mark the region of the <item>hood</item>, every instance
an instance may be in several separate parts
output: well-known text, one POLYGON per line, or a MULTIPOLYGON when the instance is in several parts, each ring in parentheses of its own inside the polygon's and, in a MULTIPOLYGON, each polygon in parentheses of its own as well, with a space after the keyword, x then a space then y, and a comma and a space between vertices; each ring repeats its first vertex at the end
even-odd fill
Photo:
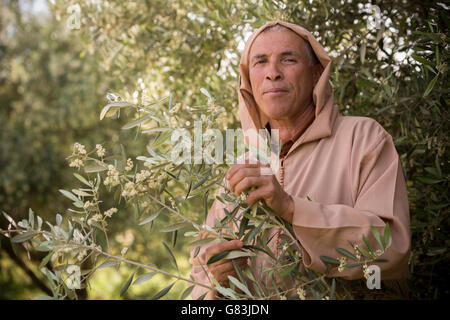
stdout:
POLYGON ((247 41, 241 57, 238 95, 239 103, 239 115, 243 130, 256 129, 256 130, 264 128, 268 122, 268 119, 258 111, 257 105, 254 99, 249 77, 249 69, 248 65, 250 49, 254 40, 266 27, 278 24, 288 28, 310 43, 313 50, 324 69, 313 91, 313 101, 315 105, 315 118, 313 122, 292 147, 289 153, 300 144, 330 136, 331 134, 334 121, 338 114, 338 107, 334 106, 333 97, 333 90, 329 78, 331 66, 331 60, 323 47, 317 41, 309 31, 297 25, 280 21, 272 21, 267 23, 255 31, 247 41))

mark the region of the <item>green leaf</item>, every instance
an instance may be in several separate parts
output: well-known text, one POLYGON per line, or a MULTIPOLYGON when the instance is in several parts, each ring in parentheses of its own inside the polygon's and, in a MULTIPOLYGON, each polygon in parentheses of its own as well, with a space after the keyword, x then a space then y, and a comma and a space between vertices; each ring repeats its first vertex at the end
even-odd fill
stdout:
POLYGON ((346 256, 354 260, 357 260, 356 256, 351 253, 345 249, 343 248, 336 248, 337 251, 345 256, 346 256))
POLYGON ((60 214, 56 214, 56 222, 58 226, 61 226, 62 222, 62 216, 60 214))
POLYGON ((241 220, 239 229, 238 238, 241 239, 245 232, 245 231, 247 228, 249 220, 247 217, 243 217, 241 220))
POLYGON ((102 120, 105 116, 108 117, 113 115, 121 108, 126 107, 133 106, 133 104, 128 102, 115 102, 107 105, 103 108, 100 114, 100 120, 102 120))
POLYGON ((198 240, 197 240, 189 244, 189 246, 200 246, 210 242, 214 240, 214 238, 206 238, 198 240))
POLYGON ((97 269, 101 269, 110 267, 118 265, 121 262, 117 261, 108 261, 101 264, 101 265, 96 268, 97 269))
POLYGON ((345 263, 344 268, 352 268, 360 266, 364 264, 363 262, 358 262, 360 263, 354 263, 346 264, 345 263))
POLYGON ((335 298, 335 293, 336 283, 336 279, 334 278, 333 277, 330 291, 330 300, 334 300, 335 298))
POLYGON ((160 232, 170 232, 182 229, 183 228, 190 226, 192 224, 189 222, 180 222, 182 223, 177 223, 167 227, 160 229, 160 232))
POLYGON ((207 292, 201 295, 201 296, 196 299, 198 300, 204 300, 205 296, 206 298, 207 293, 207 292))
POLYGON ((228 275, 228 279, 238 288, 241 290, 247 295, 251 297, 253 297, 253 296, 248 289, 246 285, 242 283, 237 279, 234 277, 230 275, 228 275))
POLYGON ((383 242, 383 249, 386 249, 388 247, 390 240, 389 242, 390 236, 390 230, 389 223, 386 223, 386 225, 384 231, 382 242, 383 242))
POLYGON ((236 300, 238 299, 234 293, 230 288, 225 288, 221 286, 216 286, 215 288, 219 293, 232 299, 236 300))
POLYGON ((41 269, 45 267, 50 260, 52 256, 54 253, 54 251, 52 251, 48 254, 47 254, 41 262, 39 266, 39 269, 41 269))
POLYGON ((222 259, 226 257, 230 251, 228 250, 221 252, 214 255, 210 257, 210 258, 207 262, 207 264, 211 264, 222 259))
POLYGON ((53 250, 49 247, 48 246, 48 242, 44 243, 41 243, 38 247, 34 248, 38 251, 43 252, 47 252, 53 250))
POLYGON ((167 251, 168 251, 169 257, 171 261, 171 262, 178 271, 178 266, 175 258, 172 252, 168 246, 163 242, 163 244, 167 251))
POLYGON ((87 180, 82 176, 76 173, 73 173, 74 176, 80 181, 86 185, 90 187, 91 186, 87 180))
POLYGON ((428 66, 434 67, 434 64, 430 61, 426 59, 415 54, 412 54, 411 57, 415 60, 423 64, 430 65, 428 66))
POLYGON ((194 287, 194 285, 190 286, 184 290, 180 298, 180 300, 185 300, 189 295, 192 291, 194 287))
POLYGON ((288 275, 294 270, 297 265, 297 263, 293 263, 293 264, 283 271, 280 275, 280 277, 284 277, 288 275))
POLYGON ((79 196, 88 197, 92 197, 93 195, 81 190, 76 189, 72 189, 72 192, 77 195, 79 196))
POLYGON ((152 273, 147 273, 140 276, 134 281, 133 285, 137 285, 147 281, 149 280, 157 274, 156 272, 150 272, 152 273))
POLYGON ((369 251, 373 252, 373 250, 370 244, 370 243, 365 236, 364 234, 362 237, 364 242, 369 250, 369 251))
POLYGON ((175 283, 175 282, 171 284, 160 291, 151 298, 151 300, 157 300, 159 299, 168 293, 175 283))
POLYGON ((274 255, 271 251, 269 247, 264 243, 260 243, 262 242, 258 243, 265 248, 261 248, 257 246, 249 245, 245 245, 242 247, 260 251, 266 254, 274 260, 277 260, 274 255))
POLYGON ((336 259, 326 256, 320 256, 321 260, 325 262, 333 264, 340 265, 340 261, 336 259))
POLYGON ((139 223, 139 225, 144 225, 150 222, 151 222, 158 217, 162 210, 161 209, 159 210, 155 213, 150 216, 139 223))
POLYGON ((31 208, 29 208, 29 219, 28 221, 31 227, 31 229, 34 229, 34 214, 31 208))
POLYGON ((124 296, 123 295, 127 290, 131 284, 132 281, 134 277, 135 272, 132 273, 132 274, 126 282, 122 288, 120 292, 120 296, 124 296))
POLYGON ((193 255, 194 258, 197 257, 198 254, 200 250, 200 246, 197 246, 194 251, 194 257, 193 255))
POLYGON ((423 177, 417 177, 417 180, 425 184, 436 184, 443 181, 444 180, 433 179, 435 178, 423 177))
POLYGON ((80 201, 77 197, 70 192, 62 189, 59 189, 60 194, 61 193, 68 198, 73 201, 76 202, 80 201))
POLYGON ((245 282, 245 278, 241 268, 240 267, 236 262, 235 260, 232 260, 232 263, 235 270, 239 277, 241 282, 245 282))
POLYGON ((230 253, 224 257, 226 258, 223 259, 234 259, 242 257, 246 257, 255 256, 256 254, 252 252, 248 252, 239 250, 233 250, 228 252, 230 253))
POLYGON ((357 248, 357 249, 365 258, 370 259, 372 258, 372 256, 369 252, 364 249, 360 247, 357 248))
POLYGON ((27 232, 20 234, 17 235, 12 238, 11 237, 11 242, 15 243, 19 243, 24 242, 32 238, 38 234, 38 232, 34 231, 27 231, 27 232))
POLYGON ((173 232, 172 231, 171 241, 172 247, 175 247, 177 240, 177 235, 178 231, 177 230, 173 232))
POLYGON ((431 92, 435 85, 438 79, 439 75, 438 73, 430 82, 427 87, 423 95, 423 97, 427 97, 430 92, 431 92))
POLYGON ((250 243, 253 238, 258 234, 262 227, 265 222, 265 220, 263 220, 257 227, 252 230, 248 238, 247 237, 247 242, 250 243))
POLYGON ((208 194, 209 192, 208 191, 204 194, 203 199, 204 215, 204 222, 206 223, 208 212, 208 205, 207 207, 208 199, 208 194))
POLYGON ((104 171, 107 170, 107 167, 102 165, 97 164, 93 163, 95 164, 89 164, 84 167, 84 171, 87 173, 91 173, 104 171))
POLYGON ((379 244, 382 249, 384 249, 384 246, 381 240, 381 236, 379 232, 375 227, 371 226, 371 230, 375 238, 379 244))
POLYGON ((43 220, 42 219, 40 216, 37 216, 37 220, 38 224, 37 229, 40 230, 41 230, 43 220))
POLYGON ((209 173, 206 175, 199 181, 193 186, 192 190, 195 190, 206 182, 210 174, 209 173))
POLYGON ((202 93, 210 99, 212 100, 213 98, 208 91, 204 88, 200 88, 201 93, 202 93))
POLYGON ((136 120, 124 125, 121 129, 123 130, 127 130, 137 126, 146 121, 150 119, 150 115, 146 115, 136 120))

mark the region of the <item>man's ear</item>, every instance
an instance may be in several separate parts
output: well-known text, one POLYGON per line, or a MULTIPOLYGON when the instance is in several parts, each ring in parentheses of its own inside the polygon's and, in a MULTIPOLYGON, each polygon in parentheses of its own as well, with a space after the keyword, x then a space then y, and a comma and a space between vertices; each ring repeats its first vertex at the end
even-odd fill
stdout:
POLYGON ((312 67, 313 81, 313 86, 315 87, 317 83, 321 76, 324 69, 322 65, 323 64, 317 63, 312 67))

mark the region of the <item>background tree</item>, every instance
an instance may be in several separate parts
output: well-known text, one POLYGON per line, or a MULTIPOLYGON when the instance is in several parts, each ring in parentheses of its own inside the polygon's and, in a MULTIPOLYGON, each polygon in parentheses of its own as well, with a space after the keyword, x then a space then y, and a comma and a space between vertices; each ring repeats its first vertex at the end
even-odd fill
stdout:
MULTIPOLYGON (((118 121, 105 120, 99 126, 98 117, 108 92, 114 92, 128 101, 157 100, 171 93, 176 103, 186 106, 200 104, 198 92, 201 87, 206 88, 227 111, 220 123, 221 129, 239 126, 236 95, 239 60, 243 42, 249 33, 269 20, 280 19, 301 25, 312 32, 333 58, 332 81, 335 99, 342 114, 368 116, 377 120, 393 137, 401 159, 407 182, 410 205, 412 237, 412 251, 410 266, 413 277, 411 283, 414 298, 438 298, 448 294, 448 274, 449 176, 448 67, 449 63, 448 18, 449 8, 444 4, 431 1, 372 1, 360 2, 334 1, 194 1, 190 2, 149 0, 140 2, 72 1, 57 1, 48 3, 49 10, 46 16, 32 15, 25 1, 11 1, 1 4, 0 47, 1 64, 0 87, 2 141, 0 157, 1 171, 0 198, 2 210, 19 219, 27 214, 27 207, 53 218, 55 212, 66 210, 67 202, 56 192, 75 182, 68 170, 65 158, 70 152, 70 145, 77 141, 92 146, 100 141, 113 146, 119 142, 127 147, 126 154, 137 156, 145 149, 143 141, 127 131, 119 135, 119 128, 128 120, 124 114, 118 121), (68 22, 79 12, 79 29, 69 29, 68 22)), ((112 240, 132 245, 136 256, 153 255, 151 261, 164 261, 165 253, 154 246, 155 234, 133 227, 133 210, 120 208, 130 213, 117 216, 123 223, 112 225, 112 240)), ((27 261, 23 252, 13 247, 9 252, 2 238, 2 268, 7 271, 1 279, 13 289, 21 286, 23 275, 13 272, 4 252, 13 260, 12 250, 16 250, 16 263, 27 261)), ((162 277, 160 284, 137 293, 133 292, 133 297, 145 297, 168 284, 162 277)), ((180 123, 197 119, 183 106, 180 110, 180 123)), ((181 242, 173 250, 177 257, 188 256, 181 242)), ((169 292, 166 297, 178 299, 181 289, 169 292)), ((23 297, 21 291, 10 290, 11 297, 23 297)), ((193 217, 199 213, 188 206, 185 211, 193 217)), ((186 276, 190 268, 186 260, 182 268, 186 276)), ((26 267, 40 276, 34 265, 26 267)), ((209 205, 214 198, 214 192, 209 192, 209 205)), ((121 150, 112 149, 110 154, 120 154, 121 150)))

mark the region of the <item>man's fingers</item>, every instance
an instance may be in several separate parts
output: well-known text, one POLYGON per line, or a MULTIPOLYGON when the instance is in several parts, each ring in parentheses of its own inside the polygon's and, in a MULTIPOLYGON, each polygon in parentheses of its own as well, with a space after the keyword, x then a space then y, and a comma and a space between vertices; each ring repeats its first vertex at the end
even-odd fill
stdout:
POLYGON ((228 180, 230 180, 236 172, 244 168, 259 168, 260 164, 258 163, 256 164, 237 164, 230 168, 227 173, 226 178, 228 180))
POLYGON ((235 174, 230 178, 232 179, 227 180, 228 187, 230 191, 234 192, 235 186, 243 179, 247 177, 259 177, 260 175, 260 168, 252 168, 244 167, 235 172, 235 174))
MULTIPOLYGON (((228 275, 236 276, 237 274, 236 270, 235 270, 234 266, 230 260, 228 260, 227 263, 222 264, 214 267, 213 268, 209 267, 210 270, 215 279, 220 282, 221 281, 228 280, 228 275)), ((247 260, 241 260, 237 263, 241 269, 242 270, 244 270, 247 264, 247 260)))
POLYGON ((257 177, 246 177, 241 180, 235 187, 233 192, 237 195, 239 195, 243 192, 253 187, 259 187, 265 185, 267 182, 267 177, 265 176, 261 176, 257 177))
POLYGON ((215 245, 213 245, 209 247, 205 250, 206 256, 209 258, 214 255, 228 250, 238 250, 242 248, 243 244, 243 242, 239 240, 232 240, 230 241, 225 241, 215 245))
POLYGON ((252 205, 258 201, 261 200, 265 200, 265 199, 269 193, 269 189, 268 191, 267 188, 262 187, 264 188, 259 188, 253 191, 249 192, 249 193, 246 199, 247 204, 252 205))

